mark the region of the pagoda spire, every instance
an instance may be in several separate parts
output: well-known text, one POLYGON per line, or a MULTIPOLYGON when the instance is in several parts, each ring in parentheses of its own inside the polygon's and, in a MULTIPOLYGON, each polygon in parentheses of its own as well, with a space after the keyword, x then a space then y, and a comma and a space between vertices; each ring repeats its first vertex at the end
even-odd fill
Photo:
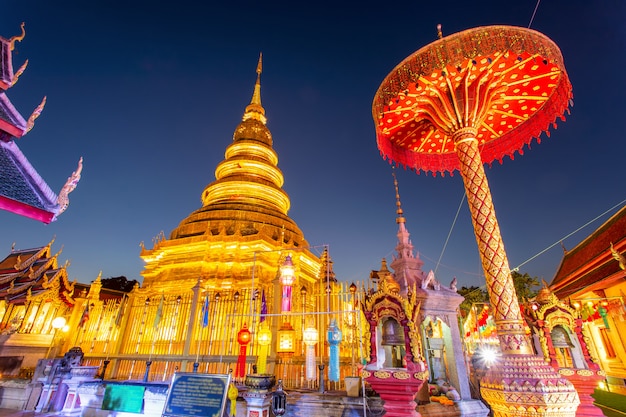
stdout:
POLYGON ((260 53, 256 71, 257 77, 252 97, 250 104, 246 108, 243 117, 243 121, 250 119, 257 120, 261 122, 265 125, 268 119, 265 116, 265 111, 261 103, 261 89, 260 78, 262 71, 262 53, 260 53))
POLYGON ((402 210, 400 198, 398 185, 397 178, 395 172, 395 166, 392 166, 392 175, 394 180, 394 184, 396 196, 396 204, 397 208, 396 212, 397 214, 396 223, 399 224, 403 224, 407 221, 406 220, 403 215, 403 210, 402 210))
POLYGON ((394 277, 400 285, 402 293, 406 293, 410 286, 423 280, 424 274, 421 268, 423 264, 419 256, 414 253, 414 247, 410 239, 410 234, 406 227, 406 221, 401 204, 398 182, 395 172, 395 166, 392 165, 392 174, 394 182, 396 201, 396 222, 399 226, 397 234, 398 242, 395 248, 396 252, 390 265, 395 272, 394 277))
POLYGON ((326 245, 320 258, 321 264, 321 280, 325 283, 337 283, 335 272, 333 270, 333 262, 329 254, 328 248, 326 245))

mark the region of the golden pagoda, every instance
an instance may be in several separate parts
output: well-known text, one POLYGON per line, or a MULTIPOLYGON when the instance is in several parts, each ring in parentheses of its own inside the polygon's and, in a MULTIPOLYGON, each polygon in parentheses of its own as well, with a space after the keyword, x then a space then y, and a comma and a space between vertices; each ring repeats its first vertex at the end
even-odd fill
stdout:
POLYGON ((167 239, 162 235, 150 250, 142 247, 141 256, 146 264, 143 273, 143 288, 167 292, 171 290, 190 289, 201 279, 204 288, 213 290, 266 287, 276 276, 281 260, 289 253, 292 257, 300 283, 309 286, 319 280, 320 260, 308 249, 309 245, 299 227, 287 214, 290 207, 289 197, 282 187, 284 180, 281 170, 277 167, 278 157, 272 146, 273 142, 261 100, 260 76, 262 71, 262 57, 258 61, 256 82, 250 104, 246 108, 241 122, 235 130, 232 143, 226 148, 224 160, 215 168, 215 180, 204 189, 201 196, 202 206, 180 222, 167 239))
MULTIPOLYGON (((76 311, 90 311, 99 320, 89 320, 79 329, 74 344, 80 346, 85 354, 86 363, 96 365, 111 362, 110 373, 112 377, 138 378, 145 372, 145 378, 152 379, 178 371, 224 372, 242 363, 250 369, 260 349, 257 334, 261 327, 272 330, 274 343, 268 353, 270 367, 278 366, 283 372, 289 367, 296 367, 304 348, 301 339, 305 311, 329 311, 330 299, 326 288, 336 291, 327 247, 317 256, 294 221, 287 215, 291 202, 282 187, 284 182, 262 104, 260 80, 262 61, 260 56, 257 68, 257 77, 252 97, 225 153, 225 159, 216 166, 215 180, 204 189, 201 196, 202 206, 181 221, 167 239, 162 232, 155 240, 151 250, 142 245, 140 256, 145 262, 142 287, 136 286, 125 299, 96 302, 78 297, 76 311), (292 337, 286 352, 278 359, 275 345, 281 332, 279 326, 290 329, 292 337), (243 356, 239 355, 238 332, 245 327, 251 330, 250 350, 243 356), (281 293, 289 295, 289 302, 298 308, 296 312, 282 310, 281 293), (285 291, 285 268, 288 263, 290 267, 289 289, 285 291)), ((317 324, 322 332, 325 325, 321 320, 317 324)))

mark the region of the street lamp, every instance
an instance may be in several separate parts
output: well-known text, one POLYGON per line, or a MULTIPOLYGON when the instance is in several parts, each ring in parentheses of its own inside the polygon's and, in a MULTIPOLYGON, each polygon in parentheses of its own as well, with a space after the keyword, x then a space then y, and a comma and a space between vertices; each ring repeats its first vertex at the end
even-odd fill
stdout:
POLYGON ((53 319, 51 324, 53 329, 54 329, 52 340, 47 353, 46 358, 50 358, 50 355, 55 342, 56 337, 58 330, 64 328, 64 325, 65 327, 67 320, 63 317, 55 317, 57 318, 53 319))

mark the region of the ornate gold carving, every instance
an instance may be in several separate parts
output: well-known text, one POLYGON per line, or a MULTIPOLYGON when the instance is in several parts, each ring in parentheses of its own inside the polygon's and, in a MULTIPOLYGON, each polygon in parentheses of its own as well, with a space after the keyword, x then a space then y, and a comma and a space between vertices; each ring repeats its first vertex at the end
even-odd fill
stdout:
POLYGON ((69 205, 69 200, 68 196, 76 187, 81 178, 81 174, 83 166, 83 160, 82 156, 79 160, 77 170, 73 172, 67 180, 65 184, 62 188, 58 196, 57 201, 60 207, 57 216, 65 211, 69 205))
POLYGON ((411 376, 408 372, 402 371, 395 371, 397 372, 393 372, 393 377, 397 379, 402 380, 410 379, 411 377, 411 376))
POLYGON ((391 373, 387 371, 379 370, 374 372, 374 376, 377 378, 382 379, 387 379, 391 377, 391 373))
POLYGON ((17 41, 21 42, 25 37, 25 22, 22 22, 20 26, 21 30, 21 34, 11 37, 9 40, 10 51, 13 51, 15 47, 15 42, 17 41))
POLYGON ((420 380, 427 380, 429 375, 429 372, 427 371, 421 371, 413 374, 414 378, 420 380))
POLYGON ((35 120, 39 117, 43 110, 45 106, 47 99, 45 95, 41 102, 36 108, 30 116, 27 121, 27 123, 26 128, 24 133, 28 133, 34 126, 35 120))

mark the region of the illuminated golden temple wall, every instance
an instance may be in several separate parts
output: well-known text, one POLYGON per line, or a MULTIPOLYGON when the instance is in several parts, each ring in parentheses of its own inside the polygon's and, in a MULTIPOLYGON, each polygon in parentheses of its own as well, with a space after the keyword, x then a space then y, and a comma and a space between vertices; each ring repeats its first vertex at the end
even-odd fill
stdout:
MULTIPOLYGON (((106 379, 143 379, 146 369, 146 361, 152 361, 149 376, 150 381, 168 380, 175 371, 193 371, 194 361, 199 363, 198 372, 227 372, 235 369, 239 347, 236 335, 245 321, 252 333, 252 342, 247 349, 247 374, 258 360, 259 346, 256 337, 259 328, 261 297, 254 298, 255 292, 247 289, 221 291, 205 290, 202 284, 190 292, 155 294, 137 287, 124 301, 109 300, 105 302, 83 299, 80 303, 91 302, 89 320, 65 341, 66 347, 79 345, 85 354, 86 364, 103 366, 105 360, 111 361, 106 373, 106 379), (209 301, 208 321, 205 327, 203 307, 207 296, 209 301), (157 319, 159 310, 161 319, 157 319)), ((305 293, 300 291, 301 285, 293 293, 292 314, 288 316, 272 313, 280 304, 269 289, 265 289, 269 327, 273 330, 272 343, 268 360, 268 371, 284 379, 287 387, 300 387, 310 385, 304 378, 305 348, 302 339, 302 331, 305 326, 313 325, 318 329, 320 341, 315 348, 318 363, 328 363, 328 347, 325 341, 329 318, 337 319, 344 336, 340 348, 342 377, 356 373, 356 365, 362 361, 364 349, 361 344, 363 331, 355 317, 353 306, 360 301, 361 294, 352 294, 344 283, 330 284, 331 291, 327 292, 325 287, 319 287, 323 292, 311 288, 305 293), (287 320, 295 330, 294 352, 288 356, 276 354, 277 330, 287 320), (339 308, 327 314, 329 303, 339 308)))

